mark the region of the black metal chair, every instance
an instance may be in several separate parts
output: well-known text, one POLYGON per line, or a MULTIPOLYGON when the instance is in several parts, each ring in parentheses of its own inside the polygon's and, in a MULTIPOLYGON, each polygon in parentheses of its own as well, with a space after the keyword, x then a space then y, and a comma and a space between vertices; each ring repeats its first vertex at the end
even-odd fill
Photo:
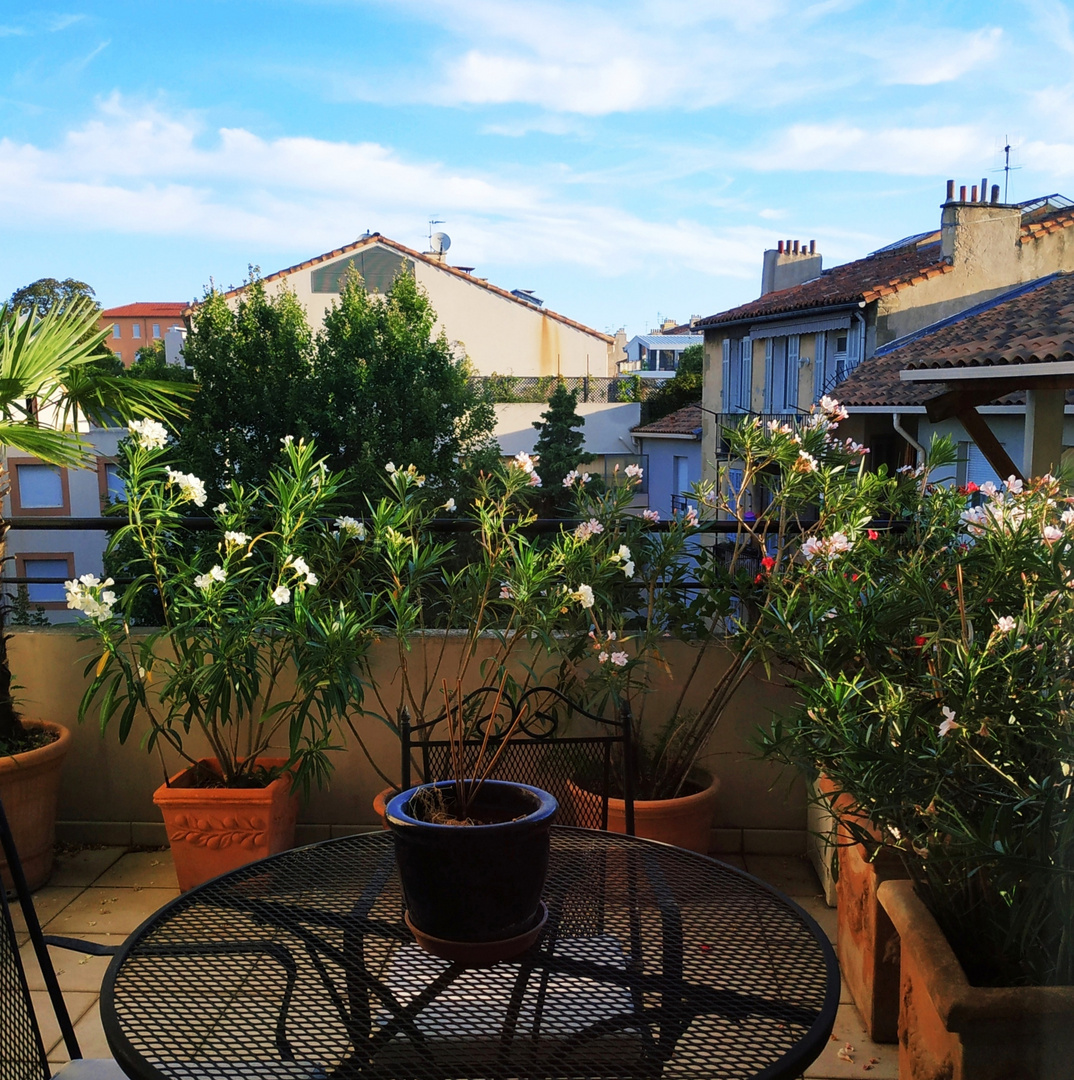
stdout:
MULTIPOLYGON (((0 887, 0 907, 4 916, 0 930, 0 1079, 5 1080, 49 1080, 51 1072, 20 955, 15 929, 5 891, 0 887)), ((53 1075, 64 1080, 122 1080, 125 1076, 113 1059, 83 1059, 47 948, 51 945, 96 955, 113 955, 117 949, 77 939, 43 935, 3 807, 0 802, 0 841, 30 938, 65 1045, 71 1061, 53 1075)))
MULTIPOLYGON (((495 686, 483 686, 464 696, 461 710, 473 735, 463 743, 465 764, 473 766, 480 752, 486 730, 490 731, 487 758, 502 749, 494 774, 495 778, 535 785, 553 794, 559 804, 557 823, 607 830, 609 801, 616 777, 621 775, 626 833, 634 835, 634 811, 632 722, 628 703, 621 702, 616 720, 586 710, 556 688, 537 686, 522 692, 516 700, 495 686), (593 735, 559 735, 561 719, 575 715, 592 722, 593 735), (505 735, 521 716, 517 733, 503 745, 505 735), (500 707, 492 714, 497 698, 500 707)), ((443 711, 430 720, 414 725, 405 706, 400 713, 401 765, 401 789, 411 788, 414 750, 420 752, 422 781, 427 783, 453 778, 449 740, 431 738, 435 728, 447 719, 443 711)))

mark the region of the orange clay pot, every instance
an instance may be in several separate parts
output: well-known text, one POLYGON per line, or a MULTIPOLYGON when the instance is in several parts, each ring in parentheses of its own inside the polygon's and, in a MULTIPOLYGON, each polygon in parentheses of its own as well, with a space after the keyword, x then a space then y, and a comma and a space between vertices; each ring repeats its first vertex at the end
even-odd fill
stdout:
MULTIPOLYGON (((298 795, 291 795, 291 775, 283 775, 264 788, 204 788, 191 786, 193 766, 175 775, 154 793, 154 802, 161 810, 172 851, 180 889, 186 891, 223 873, 293 847, 298 803, 298 795)), ((257 763, 269 769, 284 765, 286 759, 260 758, 257 763)), ((218 760, 210 758, 198 762, 219 772, 218 760)))
POLYGON ((386 808, 388 801, 398 793, 395 788, 389 787, 377 793, 373 801, 373 809, 381 821, 382 829, 388 830, 386 814, 386 808))
MULTIPOLYGON (((43 729, 58 736, 48 745, 18 754, 0 757, 0 795, 29 888, 34 890, 44 885, 52 872, 59 786, 62 766, 72 743, 71 733, 59 724, 42 721, 27 720, 23 725, 27 730, 43 729)), ((6 861, 0 851, 0 874, 5 890, 13 888, 6 861)))
MULTIPOLYGON (((711 828, 719 786, 719 779, 704 773, 706 784, 700 791, 676 798, 663 800, 634 800, 635 831, 637 836, 670 844, 704 854, 709 853, 711 828)), ((609 798, 608 803, 608 831, 626 833, 624 799, 609 798)), ((579 808, 590 802, 599 811, 600 796, 569 783, 569 794, 579 808)), ((584 818, 580 808, 576 816, 584 818)))

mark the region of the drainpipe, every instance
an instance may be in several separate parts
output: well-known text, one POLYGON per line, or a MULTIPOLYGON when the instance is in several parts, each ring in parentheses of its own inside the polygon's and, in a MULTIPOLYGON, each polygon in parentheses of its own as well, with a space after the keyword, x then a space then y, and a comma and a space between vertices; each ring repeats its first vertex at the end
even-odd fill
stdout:
POLYGON ((922 444, 912 437, 908 431, 901 425, 901 414, 897 412, 892 415, 894 430, 908 443, 915 449, 917 455, 915 464, 919 465, 923 462, 925 454, 925 449, 922 444))
POLYGON ((857 356, 855 367, 859 365, 864 361, 866 344, 866 321, 863 313, 859 310, 852 312, 852 317, 858 321, 858 343, 857 356))

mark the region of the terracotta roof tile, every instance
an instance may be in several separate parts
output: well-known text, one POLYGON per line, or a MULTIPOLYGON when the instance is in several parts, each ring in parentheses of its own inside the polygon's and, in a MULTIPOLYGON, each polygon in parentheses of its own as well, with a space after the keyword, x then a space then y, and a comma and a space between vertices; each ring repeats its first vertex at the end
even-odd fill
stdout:
MULTIPOLYGON (((831 393, 848 406, 885 405, 920 405, 940 391, 945 370, 1074 360, 1074 274, 1064 273, 1043 278, 979 305, 908 338, 905 344, 884 348, 880 354, 865 361, 831 393), (901 369, 937 369, 938 383, 902 382, 898 376, 901 369)), ((1023 393, 1002 399, 1004 404, 1024 401, 1023 393)))
POLYGON ((702 425, 702 408, 700 404, 689 404, 649 424, 636 426, 631 429, 631 434, 643 436, 652 435, 693 435, 698 432, 702 425))
POLYGON ((125 317, 147 317, 158 316, 162 318, 180 318, 189 305, 184 302, 137 302, 103 310, 100 314, 101 319, 107 319, 125 317))
POLYGON ((776 314, 871 301, 950 270, 950 265, 941 257, 939 240, 931 240, 925 243, 914 244, 889 252, 878 252, 864 258, 823 271, 820 277, 793 287, 764 295, 758 299, 699 321, 695 328, 709 327, 776 314))

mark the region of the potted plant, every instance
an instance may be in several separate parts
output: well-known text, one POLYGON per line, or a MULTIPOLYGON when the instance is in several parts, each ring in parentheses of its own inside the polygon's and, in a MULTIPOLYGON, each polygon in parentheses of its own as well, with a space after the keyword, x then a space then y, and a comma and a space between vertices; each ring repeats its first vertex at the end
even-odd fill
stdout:
MULTIPOLYGON (((1074 548, 1070 536, 1074 507, 1053 478, 958 489, 930 484, 931 457, 911 480, 917 492, 903 532, 861 535, 833 568, 802 567, 797 591, 778 606, 780 621, 800 644, 802 708, 778 725, 770 747, 780 758, 824 770, 899 856, 911 883, 885 882, 877 890, 900 934, 902 958, 899 1031, 901 1076, 1055 1076, 1052 1050, 1066 1038, 1074 1018, 1074 955, 1070 943, 1072 816, 1070 643, 1074 626, 1074 548), (929 947, 941 933, 950 951, 929 947)), ((868 840, 866 830, 847 819, 852 835, 868 840)))
POLYGON ((192 558, 180 545, 184 508, 205 504, 204 486, 198 478, 168 466, 167 432, 152 420, 133 423, 123 449, 127 522, 113 537, 111 549, 133 545, 132 581, 118 602, 108 582, 85 578, 67 583, 68 605, 86 614, 102 652, 86 668, 92 678, 80 705, 80 719, 96 708, 102 727, 116 721, 121 741, 127 740, 139 712, 149 720, 145 746, 161 758, 173 753, 184 765, 174 776, 164 765, 164 782, 153 797, 163 813, 182 889, 293 844, 297 794, 328 781, 335 728, 362 700, 363 684, 359 669, 371 636, 364 611, 340 597, 358 592, 357 581, 347 578, 348 557, 339 533, 329 525, 342 477, 328 472, 311 444, 285 439, 280 462, 264 489, 246 490, 234 483, 227 501, 212 510, 215 527, 192 558), (146 598, 158 603, 162 626, 139 633, 127 614, 146 598), (192 730, 209 754, 187 745, 192 730), (319 575, 333 576, 334 589, 321 587, 319 575))
MULTIPOLYGON (((452 779, 418 786, 393 797, 386 809, 387 823, 393 834, 401 883, 407 906, 406 921, 421 946, 438 957, 460 962, 490 964, 522 954, 536 939, 548 915, 540 899, 548 867, 550 830, 558 804, 552 795, 530 785, 489 779, 502 752, 522 721, 523 713, 519 712, 492 752, 488 728, 470 776, 465 775, 463 746, 468 726, 461 681, 451 696, 444 681, 442 691, 455 775, 452 779)), ((507 679, 503 677, 491 712, 496 716, 507 679)))
MULTIPOLYGON (((32 455, 44 463, 65 467, 81 467, 92 461, 92 447, 78 434, 79 424, 109 425, 137 408, 158 419, 177 415, 186 390, 109 375, 97 362, 106 333, 97 329, 99 308, 88 299, 52 309, 39 318, 35 308, 20 313, 0 306, 0 447, 32 455)), ((30 888, 39 888, 51 874, 60 770, 71 743, 69 731, 43 717, 23 719, 17 705, 4 628, 8 599, 0 599, 0 792, 30 888)), ((5 887, 11 887, 5 860, 0 854, 0 869, 5 887)), ((7 526, 0 520, 0 563, 7 526)), ((9 480, 4 476, 0 497, 7 494, 9 480)))

